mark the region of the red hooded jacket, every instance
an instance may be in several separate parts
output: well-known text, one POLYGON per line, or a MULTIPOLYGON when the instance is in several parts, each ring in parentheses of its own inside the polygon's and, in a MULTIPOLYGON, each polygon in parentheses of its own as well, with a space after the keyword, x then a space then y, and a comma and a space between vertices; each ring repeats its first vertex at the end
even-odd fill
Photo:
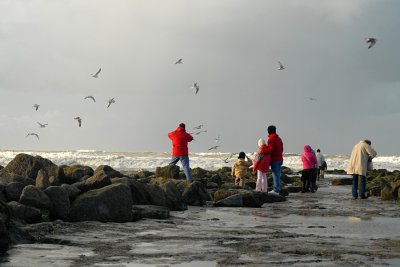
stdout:
POLYGON ((270 154, 271 156, 271 162, 278 161, 282 161, 283 159, 283 143, 281 139, 277 134, 273 133, 268 135, 268 137, 267 146, 263 146, 260 148, 262 153, 265 154, 270 154))
POLYGON ((264 143, 257 152, 255 156, 254 162, 253 169, 254 172, 258 170, 265 173, 266 172, 269 170, 270 162, 270 158, 271 158, 269 154, 263 154, 261 151, 262 148, 267 146, 264 143), (256 160, 258 159, 260 154, 263 155, 259 161, 256 160))
POLYGON ((188 156, 188 142, 192 141, 193 137, 185 131, 185 129, 179 126, 176 130, 169 133, 168 136, 172 141, 173 148, 172 151, 172 156, 188 156))

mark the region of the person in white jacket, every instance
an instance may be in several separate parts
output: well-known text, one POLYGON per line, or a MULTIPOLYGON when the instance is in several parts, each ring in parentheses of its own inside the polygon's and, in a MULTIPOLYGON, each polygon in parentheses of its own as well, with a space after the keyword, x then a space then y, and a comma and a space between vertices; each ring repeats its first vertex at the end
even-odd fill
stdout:
POLYGON ((325 159, 322 153, 320 153, 320 149, 317 149, 316 157, 317 159, 317 169, 318 167, 317 174, 318 181, 321 177, 322 180, 324 177, 324 173, 326 169, 326 164, 325 159))
POLYGON ((372 158, 376 157, 377 153, 371 146, 371 140, 362 140, 357 144, 353 147, 350 158, 347 170, 347 174, 351 174, 353 176, 352 189, 352 194, 354 199, 358 199, 359 194, 361 199, 365 199, 368 197, 365 195, 366 187, 366 175, 368 168, 368 161, 372 160, 372 158), (360 179, 360 188, 358 193, 358 187, 359 177, 360 179))

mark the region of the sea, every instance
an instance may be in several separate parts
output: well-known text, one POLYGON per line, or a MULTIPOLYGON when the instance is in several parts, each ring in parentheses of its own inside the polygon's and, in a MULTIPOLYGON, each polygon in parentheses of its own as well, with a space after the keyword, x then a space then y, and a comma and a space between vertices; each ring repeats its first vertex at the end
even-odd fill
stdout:
MULTIPOLYGON (((157 167, 167 165, 171 158, 170 152, 115 152, 91 150, 52 151, 30 151, 0 150, 0 165, 4 167, 19 153, 24 153, 35 156, 37 155, 50 160, 57 165, 73 165, 78 164, 88 166, 95 168, 101 165, 108 165, 117 170, 124 171, 143 170, 154 171, 157 167)), ((190 153, 190 167, 194 168, 198 167, 209 170, 216 170, 225 167, 231 167, 237 158, 237 154, 217 152, 213 153, 199 152, 201 153, 190 153)), ((379 156, 373 159, 373 163, 374 169, 400 170, 400 156, 379 156)), ((328 170, 345 170, 349 159, 349 155, 324 155, 328 166, 328 170)), ((283 165, 297 171, 302 169, 301 154, 287 153, 284 156, 284 161, 283 165)), ((253 152, 246 154, 253 159, 253 152)), ((179 162, 177 166, 181 166, 179 162)))

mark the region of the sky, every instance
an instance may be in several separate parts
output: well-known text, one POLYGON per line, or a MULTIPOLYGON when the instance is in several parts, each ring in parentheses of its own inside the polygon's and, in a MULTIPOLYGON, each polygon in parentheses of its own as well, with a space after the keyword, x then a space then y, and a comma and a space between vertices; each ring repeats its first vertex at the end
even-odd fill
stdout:
POLYGON ((0 149, 21 150, 51 150, 170 151, 171 143, 166 135, 182 122, 186 123, 188 132, 194 132, 193 127, 202 124, 207 132, 196 135, 188 147, 191 152, 207 152, 209 148, 216 145, 220 146, 215 152, 256 151, 258 138, 267 139, 267 125, 275 125, 283 141, 285 153, 302 153, 304 144, 319 149, 325 154, 350 154, 352 148, 359 140, 370 139, 378 155, 400 155, 399 135, 400 95, 400 37, 398 33, 400 1, 394 0, 184 0, 0 0, 0 149), (369 36, 377 39, 376 45, 369 49, 365 40, 369 36), (197 95, 192 87, 196 81, 200 88, 197 95), (29 133, 38 133, 40 140, 33 136, 25 137, 29 133), (77 116, 82 117, 82 127, 78 127, 77 116), (90 76, 100 69, 99 79, 90 76), (95 96, 96 102, 84 98, 90 95, 95 96), (286 67, 278 71, 278 60, 286 67), (110 98, 115 98, 115 103, 107 107, 110 98), (37 111, 32 107, 34 103, 41 105, 37 111), (37 122, 49 124, 41 129, 37 122), (174 64, 181 57, 184 64, 174 64), (217 144, 213 139, 219 136, 220 140, 217 144))

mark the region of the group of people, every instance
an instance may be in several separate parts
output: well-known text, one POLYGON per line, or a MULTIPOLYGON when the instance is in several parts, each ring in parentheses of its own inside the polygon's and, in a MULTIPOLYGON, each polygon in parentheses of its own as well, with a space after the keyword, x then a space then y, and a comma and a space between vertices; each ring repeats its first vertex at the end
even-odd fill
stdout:
MULTIPOLYGON (((268 135, 268 139, 267 144, 263 138, 258 140, 258 150, 255 154, 254 160, 251 160, 244 152, 240 152, 237 160, 232 167, 231 175, 235 180, 235 184, 243 188, 245 183, 245 177, 249 168, 253 165, 253 173, 257 174, 256 191, 267 192, 270 194, 280 194, 281 188, 280 181, 281 169, 283 162, 283 142, 277 133, 274 124, 267 127, 268 135), (268 192, 267 174, 270 168, 273 180, 273 186, 272 190, 268 192)), ((367 198, 366 193, 366 174, 368 169, 372 169, 372 159, 378 154, 372 149, 370 140, 363 140, 354 146, 350 158, 347 173, 352 175, 353 179, 352 192, 353 198, 357 200, 358 196, 363 199, 367 198), (360 181, 360 190, 358 190, 358 185, 360 181)), ((324 173, 327 168, 326 160, 318 148, 316 152, 308 145, 304 145, 304 152, 301 156, 303 166, 302 175, 303 186, 302 193, 309 192, 314 193, 317 189, 316 181, 324 178, 324 173)), ((174 165, 180 160, 188 182, 192 181, 192 177, 189 162, 188 143, 192 141, 193 137, 186 131, 186 127, 184 123, 180 123, 176 130, 172 131, 168 135, 172 142, 172 158, 169 165, 174 165)))

